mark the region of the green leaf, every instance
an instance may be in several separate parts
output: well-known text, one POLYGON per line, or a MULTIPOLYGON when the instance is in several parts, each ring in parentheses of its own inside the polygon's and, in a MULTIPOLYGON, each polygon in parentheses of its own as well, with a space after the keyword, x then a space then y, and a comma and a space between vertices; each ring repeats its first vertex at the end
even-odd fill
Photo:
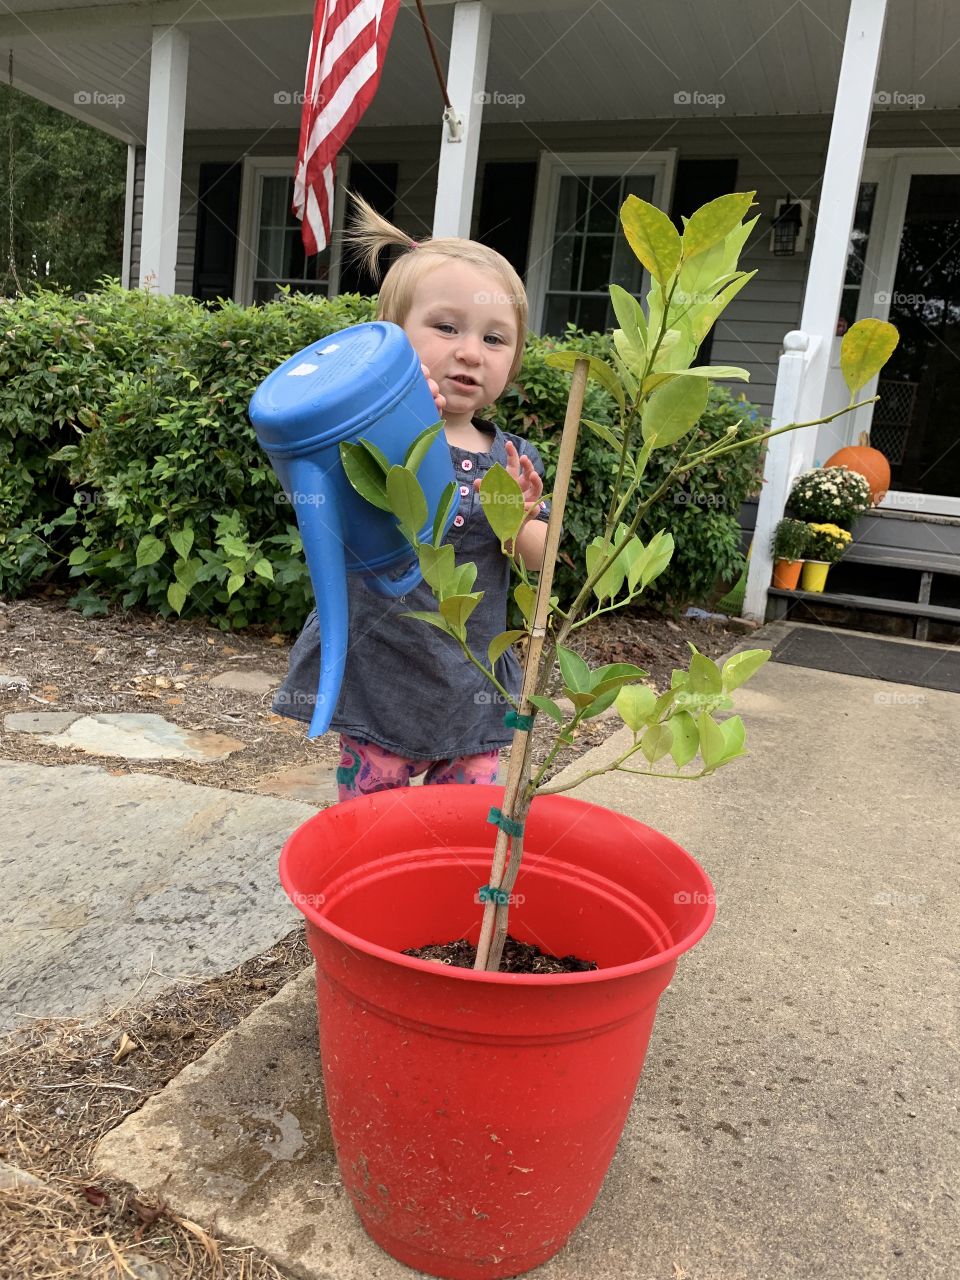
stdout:
POLYGON ((680 711, 669 719, 673 729, 673 739, 671 749, 671 755, 677 767, 681 768, 696 756, 699 749, 699 735, 696 723, 688 711, 680 711))
POLYGON ((665 287, 675 272, 681 257, 681 239, 670 218, 654 206, 634 195, 629 195, 621 208, 620 216, 625 236, 633 251, 653 279, 665 287))
POLYGON ((592 692, 590 701, 587 707, 583 710, 581 718, 585 720, 599 715, 614 703, 621 685, 617 683, 610 683, 607 687, 592 692))
POLYGON ((174 565, 174 576, 176 581, 185 588, 188 593, 198 579, 198 575, 203 566, 203 562, 198 556, 188 560, 178 559, 174 565))
POLYGON ((644 685, 632 684, 621 687, 616 698, 617 710, 625 724, 635 732, 650 720, 655 712, 657 697, 655 691, 644 685))
POLYGON ((241 573, 234 573, 229 576, 226 584, 227 596, 230 597, 245 584, 245 576, 241 573))
POLYGON ((165 543, 154 535, 148 534, 142 537, 138 544, 136 554, 136 567, 140 568, 151 565, 160 560, 165 551, 165 543))
POLYGON ((270 561, 265 558, 261 558, 254 563, 253 568, 253 572, 260 577, 270 581, 274 581, 274 574, 273 567, 270 561))
POLYGON ((384 478, 391 464, 389 460, 380 448, 367 439, 362 439, 357 442, 370 456, 376 464, 384 478))
POLYGON ((644 734, 641 740, 641 750, 643 754, 650 763, 654 763, 670 752, 672 743, 673 730, 669 721, 664 723, 651 725, 644 734))
POLYGON ((493 638, 488 647, 488 660, 492 668, 504 653, 518 640, 527 634, 525 630, 515 629, 503 632, 493 638))
POLYGON ((167 600, 170 605, 178 615, 181 614, 184 605, 188 595, 188 590, 182 583, 175 581, 169 584, 167 590, 167 600))
POLYGON ((497 462, 486 473, 482 480, 478 493, 480 503, 488 523, 503 547, 505 543, 515 538, 524 520, 525 515, 523 493, 517 480, 497 462))
POLYGON ((701 755, 704 763, 705 768, 712 770, 722 763, 727 749, 724 735, 719 725, 704 710, 697 718, 697 724, 701 755))
MULTIPOLYGON (((605 598, 613 599, 621 589, 627 569, 627 563, 622 550, 617 558, 594 585, 593 590, 598 599, 602 602, 605 598)), ((588 575, 592 576, 595 570, 609 555, 613 548, 605 543, 602 537, 596 536, 585 550, 586 566, 588 575)))
POLYGON ((470 616, 482 598, 483 592, 464 594, 449 596, 439 602, 439 609, 441 616, 449 622, 453 630, 458 634, 462 634, 470 616))
POLYGON ((436 548, 441 544, 447 522, 453 507, 459 502, 459 486, 452 481, 447 484, 442 492, 434 520, 432 541, 436 548))
POLYGON ((697 422, 706 408, 710 385, 703 378, 682 376, 675 379, 653 391, 644 407, 642 417, 642 432, 644 440, 654 448, 660 448, 674 443, 688 433, 697 422))
POLYGON ((577 360, 586 359, 589 365, 588 376, 594 378, 615 398, 622 413, 625 408, 625 399, 622 386, 614 370, 604 361, 585 352, 567 350, 565 351, 552 351, 546 355, 545 362, 548 366, 572 372, 577 360))
POLYGON ((641 305, 635 297, 617 284, 610 284, 609 291, 612 305, 619 325, 627 342, 637 356, 642 356, 647 346, 647 324, 641 305))
POLYGON ((456 632, 451 626, 447 619, 438 612, 424 611, 405 611, 401 616, 419 620, 433 626, 448 635, 456 636, 456 632))
POLYGON ((891 323, 874 318, 866 318, 856 322, 843 334, 840 357, 841 371, 851 395, 851 403, 856 395, 880 370, 891 356, 899 341, 898 331, 891 323))
POLYGON ((427 428, 412 441, 404 456, 403 465, 416 473, 434 441, 443 429, 444 424, 442 419, 435 424, 427 428))
POLYGON ((397 518, 403 532, 411 540, 416 539, 428 516, 427 502, 418 480, 412 472, 399 465, 393 465, 386 475, 386 490, 390 509, 397 518))
POLYGON ((453 592, 456 576, 455 552, 452 545, 444 544, 438 547, 422 542, 418 549, 419 564, 424 579, 434 592, 441 596, 453 592))
POLYGON ((690 661, 688 687, 691 692, 697 694, 718 694, 722 692, 723 684, 720 670, 715 663, 704 655, 699 653, 694 653, 690 661))
POLYGON ((584 418, 582 421, 592 432, 610 446, 613 451, 619 455, 622 451, 623 443, 622 439, 610 428, 604 424, 598 423, 592 420, 584 418))
POLYGON ((533 695, 528 699, 532 704, 552 718, 558 725, 563 725, 566 721, 566 717, 563 711, 554 701, 547 697, 539 695, 533 695))
POLYGON ((659 372, 651 374, 644 380, 643 389, 644 393, 648 394, 657 388, 670 382, 680 377, 692 377, 712 379, 735 379, 743 381, 749 381, 749 373, 741 368, 730 366, 693 366, 684 370, 682 374, 678 372, 659 372))
POLYGON ((472 591, 478 572, 476 564, 472 562, 466 562, 457 567, 453 585, 453 594, 465 594, 472 591))
POLYGON ((194 530, 187 528, 176 531, 170 531, 169 536, 170 542, 180 557, 185 560, 188 559, 194 542, 194 530))
POLYGON ((68 558, 68 563, 73 566, 84 564, 90 557, 90 553, 89 549, 82 547, 75 547, 71 552, 68 558))
POLYGON ((384 476, 377 462, 363 445, 344 442, 340 446, 341 462, 349 483, 360 496, 379 509, 390 512, 391 507, 387 497, 384 476))
POLYGON ((537 595, 536 588, 520 581, 514 589, 514 598, 525 620, 528 624, 532 622, 537 595))
POLYGON ((587 693, 591 691, 591 672, 586 662, 576 653, 562 645, 557 645, 557 655, 562 677, 567 688, 571 691, 577 693, 587 693))
POLYGON ((752 204, 755 192, 726 194, 698 208, 690 217, 685 226, 682 238, 682 250, 685 258, 690 258, 712 247, 727 236, 740 223, 752 204))
POLYGON ((723 763, 726 763, 744 754, 743 750, 745 739, 745 727, 740 716, 733 716, 722 722, 719 727, 723 736, 725 748, 723 763))
POLYGON ((618 688, 626 682, 644 680, 649 673, 631 663, 611 663, 591 671, 591 691, 598 694, 604 692, 609 688, 618 688))
POLYGON ((745 651, 735 654, 726 660, 722 669, 722 684, 724 691, 728 692, 740 686, 771 658, 771 650, 756 649, 745 651))
POLYGON ((712 300, 692 306, 689 316, 689 321, 694 338, 698 345, 702 342, 719 317, 733 299, 758 272, 754 271, 739 274, 712 300))

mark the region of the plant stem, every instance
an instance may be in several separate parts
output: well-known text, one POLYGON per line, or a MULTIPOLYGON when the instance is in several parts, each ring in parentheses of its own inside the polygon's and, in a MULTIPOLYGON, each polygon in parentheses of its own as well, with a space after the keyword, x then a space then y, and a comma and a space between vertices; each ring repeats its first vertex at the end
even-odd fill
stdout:
MULTIPOLYGON (((575 363, 564 423, 543 561, 525 658, 519 710, 521 715, 535 717, 536 709, 529 699, 545 677, 541 665, 550 610, 550 599, 566 501, 579 429, 589 362, 579 358, 575 363)), ((531 798, 529 786, 531 730, 517 728, 514 733, 501 812, 508 820, 524 822, 531 798)), ((508 904, 500 906, 488 901, 485 905, 474 969, 489 970, 498 964, 507 932, 508 904)), ((489 881, 491 888, 502 888, 507 861, 508 843, 512 840, 502 828, 498 828, 489 881)), ((522 854, 522 838, 516 838, 515 856, 511 857, 511 884, 515 880, 522 854)), ((552 660, 554 648, 552 642, 547 648, 547 657, 552 660)))

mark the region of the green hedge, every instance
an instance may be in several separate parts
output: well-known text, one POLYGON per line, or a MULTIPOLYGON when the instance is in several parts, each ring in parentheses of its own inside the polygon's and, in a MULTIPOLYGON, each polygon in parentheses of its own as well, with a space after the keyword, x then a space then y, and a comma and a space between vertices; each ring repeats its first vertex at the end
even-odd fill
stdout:
MULTIPOLYGON (((158 297, 105 282, 99 293, 73 298, 43 290, 5 302, 0 343, 0 593, 19 596, 45 582, 76 580, 71 603, 88 614, 106 611, 110 603, 209 617, 224 628, 263 623, 284 631, 298 628, 313 600, 295 520, 247 419, 248 400, 264 377, 287 357, 318 338, 374 316, 375 301, 350 294, 327 300, 294 295, 255 309, 228 303, 213 310, 188 297, 158 297)), ((675 563, 657 584, 660 601, 705 600, 717 584, 740 573, 738 506, 759 481, 758 459, 738 454, 705 472, 674 502, 660 503, 650 512, 649 533, 665 526, 678 537, 675 563)), ((530 337, 518 384, 503 395, 495 413, 500 425, 534 441, 545 456, 549 484, 570 377, 543 364, 544 352, 559 346, 584 346, 603 355, 610 339, 571 330, 562 341, 530 337)), ((558 583, 569 591, 584 545, 599 530, 614 465, 609 449, 591 433, 583 435, 567 511, 558 583)), ((718 389, 698 430, 712 439, 741 417, 761 430, 755 409, 718 389)), ((588 386, 586 416, 609 423, 615 408, 605 392, 588 386)), ((658 467, 669 466, 670 450, 654 455, 658 467)))

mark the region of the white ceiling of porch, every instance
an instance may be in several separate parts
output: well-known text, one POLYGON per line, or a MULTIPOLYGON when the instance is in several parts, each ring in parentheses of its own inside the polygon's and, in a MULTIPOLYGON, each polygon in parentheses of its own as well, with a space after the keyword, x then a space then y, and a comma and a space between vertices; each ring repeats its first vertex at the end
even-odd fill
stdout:
MULTIPOLYGON (((496 1, 486 87, 492 99, 484 109, 484 122, 500 122, 825 113, 832 109, 850 0, 670 0, 642 3, 637 0, 496 1)), ((48 16, 52 0, 9 0, 0 19, 0 45, 14 48, 14 82, 113 131, 139 141, 145 138, 150 56, 149 7, 116 2, 116 19, 105 4, 60 33, 58 23, 89 0, 56 0, 60 16, 48 16)), ((186 126, 192 130, 296 128, 300 116, 296 96, 302 85, 312 6, 307 0, 285 0, 286 15, 194 22, 197 13, 214 14, 217 2, 195 5, 183 25, 191 37, 186 126)), ((889 99, 878 110, 960 107, 960 6, 945 0, 891 0, 878 88, 889 99)), ((365 126, 440 124, 440 97, 415 7, 405 1, 397 21, 379 93, 364 119, 365 126)), ((453 5, 435 0, 427 11, 442 63, 447 63, 453 5)))

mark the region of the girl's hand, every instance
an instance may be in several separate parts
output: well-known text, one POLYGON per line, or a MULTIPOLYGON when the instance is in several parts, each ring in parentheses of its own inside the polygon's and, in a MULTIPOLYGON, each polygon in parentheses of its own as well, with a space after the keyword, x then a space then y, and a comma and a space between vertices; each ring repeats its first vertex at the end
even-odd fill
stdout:
MULTIPOLYGON (((528 520, 536 516, 539 511, 543 489, 543 483, 536 471, 530 458, 526 456, 521 457, 512 442, 508 440, 506 444, 507 460, 506 470, 519 483, 524 499, 525 519, 528 520)), ((474 481, 474 488, 479 489, 482 480, 478 479, 474 481)))
POLYGON ((444 396, 440 393, 438 384, 430 376, 428 367, 421 361, 421 368, 430 388, 438 414, 442 417, 444 412, 446 401, 444 396))

